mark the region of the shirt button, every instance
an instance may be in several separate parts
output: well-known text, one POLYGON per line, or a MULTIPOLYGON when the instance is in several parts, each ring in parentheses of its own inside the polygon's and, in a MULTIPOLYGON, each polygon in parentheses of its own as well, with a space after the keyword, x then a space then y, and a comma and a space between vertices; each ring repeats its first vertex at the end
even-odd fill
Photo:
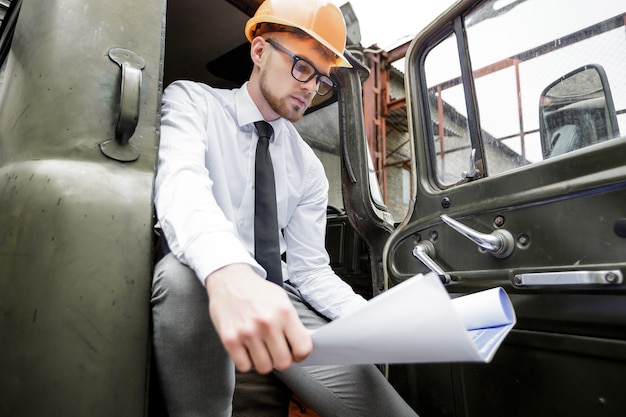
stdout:
POLYGON ((240 227, 241 227, 245 226, 246 222, 244 219, 240 219, 238 223, 240 227))

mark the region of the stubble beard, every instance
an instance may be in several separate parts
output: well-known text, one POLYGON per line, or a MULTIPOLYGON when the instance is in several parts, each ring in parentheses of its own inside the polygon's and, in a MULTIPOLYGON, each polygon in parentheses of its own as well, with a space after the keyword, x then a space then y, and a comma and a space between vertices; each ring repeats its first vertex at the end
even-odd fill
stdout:
POLYGON ((268 83, 265 74, 261 74, 260 81, 260 88, 262 96, 267 102, 272 110, 280 116, 292 122, 298 122, 303 116, 306 108, 303 109, 295 105, 288 104, 287 102, 272 94, 271 90, 268 86, 268 83))

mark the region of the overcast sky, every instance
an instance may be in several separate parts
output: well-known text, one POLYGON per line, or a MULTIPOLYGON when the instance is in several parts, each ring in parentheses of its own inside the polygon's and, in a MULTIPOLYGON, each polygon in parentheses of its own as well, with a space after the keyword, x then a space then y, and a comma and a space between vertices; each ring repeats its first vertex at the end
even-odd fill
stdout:
MULTIPOLYGON (((431 21, 453 4, 454 0, 384 0, 383 2, 370 0, 349 0, 359 22, 362 39, 362 44, 365 48, 375 44, 384 49, 388 50, 411 39, 431 21)), ((339 6, 346 4, 346 0, 329 0, 339 6)))

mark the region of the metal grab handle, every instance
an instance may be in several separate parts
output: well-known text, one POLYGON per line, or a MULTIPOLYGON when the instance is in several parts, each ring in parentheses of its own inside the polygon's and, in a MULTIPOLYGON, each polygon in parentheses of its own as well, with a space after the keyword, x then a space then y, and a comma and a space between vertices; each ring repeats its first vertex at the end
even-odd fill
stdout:
POLYGON ((451 280, 450 276, 430 257, 434 256, 435 250, 433 244, 429 241, 424 241, 417 244, 413 249, 412 254, 426 266, 440 277, 444 283, 449 283, 451 280))
POLYGON ((475 243, 483 249, 489 252, 496 257, 501 258, 506 258, 513 252, 514 246, 514 240, 512 234, 506 230, 502 229, 498 229, 489 234, 479 232, 453 219, 447 215, 440 215, 441 220, 460 233, 475 243))
POLYGON ((138 123, 140 107, 140 97, 142 81, 142 70, 145 66, 145 62, 143 58, 134 52, 123 48, 112 48, 109 52, 109 58, 121 66, 120 101, 120 112, 115 132, 115 140, 107 141, 99 145, 102 151, 106 156, 119 161, 128 162, 136 160, 139 156, 139 150, 132 144, 128 142, 134 133, 138 123))

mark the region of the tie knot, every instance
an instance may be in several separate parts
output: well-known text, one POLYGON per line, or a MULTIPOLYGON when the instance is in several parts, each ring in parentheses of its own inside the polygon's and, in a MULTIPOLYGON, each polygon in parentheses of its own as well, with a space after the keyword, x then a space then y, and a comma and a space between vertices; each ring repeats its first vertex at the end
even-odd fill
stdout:
POLYGON ((269 140, 273 133, 273 129, 272 126, 267 122, 262 120, 254 123, 255 125, 256 130, 258 134, 259 138, 266 138, 269 140))

